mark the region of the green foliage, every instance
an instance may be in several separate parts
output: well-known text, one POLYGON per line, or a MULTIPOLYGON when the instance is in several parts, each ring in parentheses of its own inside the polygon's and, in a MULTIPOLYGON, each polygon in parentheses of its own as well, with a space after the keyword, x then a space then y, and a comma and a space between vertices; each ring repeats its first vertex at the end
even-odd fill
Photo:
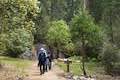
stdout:
POLYGON ((0 27, 1 32, 13 31, 12 30, 20 28, 24 28, 30 32, 34 31, 33 30, 34 24, 32 20, 36 15, 36 12, 37 14, 39 8, 38 8, 37 4, 37 0, 28 0, 30 1, 24 0, 0 0, 0 9, 1 15, 0 13, 0 18, 1 22, 0 20, 1 28, 0 27))
POLYGON ((95 21, 98 23, 102 23, 103 25, 103 27, 106 31, 106 33, 109 41, 111 41, 112 45, 113 43, 119 47, 120 45, 119 40, 120 42, 120 35, 119 30, 120 32, 120 26, 119 28, 120 22, 119 24, 120 20, 120 0, 94 0, 93 3, 93 5, 91 5, 90 13, 92 14, 95 19, 95 21))
POLYGON ((7 35, 5 34, 0 34, 0 54, 3 54, 6 50, 6 48, 7 44, 6 46, 7 39, 7 35))
POLYGON ((103 35, 102 30, 98 25, 94 24, 94 21, 91 17, 91 16, 86 13, 80 12, 79 15, 77 15, 73 18, 71 27, 71 31, 73 35, 73 40, 75 43, 79 43, 78 42, 80 43, 76 45, 78 46, 83 45, 83 46, 88 47, 92 47, 97 45, 101 43, 103 39, 103 35))
POLYGON ((34 21, 35 21, 35 31, 36 31, 34 35, 34 39, 35 39, 34 43, 40 42, 44 43, 45 41, 45 36, 47 32, 48 29, 49 17, 46 16, 48 15, 42 15, 42 13, 38 14, 38 15, 34 21))
POLYGON ((6 47, 7 49, 7 55, 14 57, 17 57, 24 52, 29 49, 31 49, 33 41, 32 35, 30 33, 23 29, 16 29, 16 30, 10 33, 9 33, 7 38, 8 38, 6 47))
POLYGON ((57 20, 64 19, 64 18, 66 14, 66 4, 65 0, 51 0, 51 14, 50 14, 52 19, 55 20, 57 20))
POLYGON ((71 47, 69 46, 72 46, 71 40, 71 36, 69 28, 65 22, 61 20, 59 21, 54 21, 49 24, 49 28, 47 34, 47 38, 46 36, 47 40, 47 41, 49 45, 53 45, 53 46, 58 48, 62 50, 64 50, 64 48, 68 48, 67 49, 71 47))
POLYGON ((46 42, 45 40, 45 36, 47 32, 49 22, 52 21, 57 20, 61 20, 61 19, 65 21, 69 24, 71 20, 74 16, 74 14, 77 14, 79 9, 80 8, 82 3, 80 3, 84 0, 80 1, 82 0, 39 0, 41 4, 40 5, 41 11, 38 15, 36 19, 33 21, 35 21, 35 25, 36 33, 34 35, 35 43, 40 42, 44 43, 46 42))
POLYGON ((37 0, 41 2, 40 3, 39 8, 40 6, 39 12, 34 20, 35 24, 35 31, 36 31, 34 35, 34 41, 35 39, 34 43, 42 42, 43 44, 45 41, 45 36, 48 28, 47 24, 48 24, 50 17, 49 15, 50 11, 49 13, 50 4, 50 0, 37 0))
POLYGON ((65 52, 70 54, 65 54, 69 56, 76 55, 74 53, 75 49, 75 45, 71 42, 69 43, 67 43, 63 49, 64 51, 65 52))
POLYGON ((105 71, 109 73, 110 73, 115 70, 118 71, 119 71, 120 74, 119 68, 117 69, 113 69, 116 67, 120 67, 119 65, 118 58, 120 59, 119 55, 120 55, 119 51, 120 43, 120 37, 119 39, 120 33, 120 26, 119 28, 120 22, 119 24, 120 20, 120 0, 94 0, 94 2, 92 6, 91 12, 97 23, 102 23, 103 27, 104 31, 105 29, 105 34, 107 34, 105 41, 106 43, 106 40, 110 42, 106 44, 102 47, 105 48, 104 53, 102 55, 102 62, 104 63, 105 71))
POLYGON ((74 16, 75 15, 79 13, 79 9, 82 9, 84 4, 84 2, 83 4, 84 0, 65 0, 66 4, 66 12, 65 19, 67 23, 71 23, 70 22, 74 16))
POLYGON ((118 50, 116 46, 115 48, 115 46, 110 44, 106 44, 105 47, 104 52, 101 57, 103 58, 101 58, 105 71, 110 74, 110 73, 114 72, 113 73, 119 72, 120 66, 120 52, 119 48, 118 50))
POLYGON ((49 0, 43 1, 45 0, 39 0, 41 3, 41 18, 47 19, 45 18, 49 19, 50 18, 52 20, 58 20, 62 19, 69 23, 74 16, 74 14, 78 13, 79 8, 81 7, 83 3, 82 4, 83 0, 49 0))
POLYGON ((84 11, 83 13, 82 10, 79 14, 74 17, 72 21, 71 30, 73 38, 72 38, 75 44, 78 48, 78 49, 81 53, 82 57, 81 63, 82 61, 82 69, 84 76, 87 76, 87 73, 85 67, 85 60, 87 56, 88 58, 87 53, 86 51, 88 47, 92 47, 97 45, 101 43, 103 38, 102 32, 100 27, 95 24, 94 25, 94 20, 92 19, 90 15, 89 15, 84 11))
POLYGON ((37 0, 0 0, 0 13, 1 11, 0 18, 0 38, 1 36, 0 41, 0 53, 5 53, 11 56, 16 57, 17 57, 27 49, 31 48, 31 46, 33 42, 33 35, 35 31, 34 25, 35 25, 34 21, 33 20, 37 15, 37 14, 39 11, 38 3, 39 4, 37 0))

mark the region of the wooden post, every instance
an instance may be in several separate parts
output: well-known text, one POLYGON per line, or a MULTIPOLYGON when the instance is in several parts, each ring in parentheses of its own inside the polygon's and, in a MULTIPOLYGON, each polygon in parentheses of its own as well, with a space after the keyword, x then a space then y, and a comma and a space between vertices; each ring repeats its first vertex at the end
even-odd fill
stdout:
POLYGON ((2 66, 0 62, 0 64, 0 69, 2 66))
POLYGON ((71 72, 70 71, 69 63, 70 63, 68 59, 67 60, 67 72, 71 72))
POLYGON ((66 65, 66 69, 67 67, 66 71, 69 72, 70 72, 70 63, 71 63, 73 62, 68 59, 65 59, 64 61, 66 65))

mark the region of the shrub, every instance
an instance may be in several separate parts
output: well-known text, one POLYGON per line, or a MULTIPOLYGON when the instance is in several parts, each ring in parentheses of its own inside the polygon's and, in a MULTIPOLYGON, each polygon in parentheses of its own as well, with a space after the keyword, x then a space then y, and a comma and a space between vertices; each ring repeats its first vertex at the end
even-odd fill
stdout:
POLYGON ((115 46, 108 44, 107 43, 107 47, 106 45, 103 55, 102 53, 102 61, 105 71, 109 74, 110 74, 113 73, 111 74, 118 72, 116 73, 120 73, 120 64, 119 66, 120 62, 120 53, 119 48, 118 50, 115 46))
POLYGON ((6 39, 7 35, 5 34, 0 34, 0 54, 3 54, 6 50, 6 41, 7 37, 6 39))
POLYGON ((31 49, 33 41, 32 35, 28 32, 23 29, 18 29, 14 31, 13 31, 7 35, 10 35, 8 36, 7 47, 7 55, 14 57, 17 57, 24 52, 29 49, 31 49))
POLYGON ((66 23, 65 21, 61 20, 57 21, 54 21, 49 24, 49 28, 48 31, 46 35, 46 38, 48 45, 54 46, 53 47, 56 51, 57 53, 57 57, 56 55, 57 59, 59 57, 59 53, 62 52, 66 51, 69 52, 70 48, 72 51, 72 47, 73 45, 71 41, 71 36, 70 32, 69 27, 66 23))

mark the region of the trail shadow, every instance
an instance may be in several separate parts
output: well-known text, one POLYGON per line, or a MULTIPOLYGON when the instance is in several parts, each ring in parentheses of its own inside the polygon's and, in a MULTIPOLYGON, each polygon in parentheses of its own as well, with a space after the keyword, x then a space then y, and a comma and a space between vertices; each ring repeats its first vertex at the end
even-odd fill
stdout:
POLYGON ((57 73, 57 76, 61 77, 65 77, 65 74, 63 73, 57 73))
POLYGON ((30 75, 35 76, 40 76, 40 73, 33 73, 30 75))

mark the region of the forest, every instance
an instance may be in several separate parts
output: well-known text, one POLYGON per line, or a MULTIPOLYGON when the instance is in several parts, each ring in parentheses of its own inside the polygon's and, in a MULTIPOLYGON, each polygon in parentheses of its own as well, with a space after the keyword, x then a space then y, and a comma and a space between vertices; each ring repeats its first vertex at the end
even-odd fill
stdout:
MULTIPOLYGON (((39 43, 45 44, 48 47, 52 54, 56 54, 56 59, 60 58, 59 57, 59 54, 63 53, 67 59, 77 60, 81 62, 78 66, 81 66, 81 72, 79 72, 85 76, 89 75, 88 69, 86 67, 90 64, 95 63, 95 65, 100 65, 103 69, 104 73, 111 76, 120 76, 120 0, 0 0, 0 56, 4 57, 2 56, 13 58, 20 58, 21 55, 27 51, 32 51, 33 47, 34 46, 39 43)), ((57 62, 58 66, 62 66, 62 68, 60 68, 64 70, 64 65, 61 65, 64 63, 58 63, 57 62)), ((99 79, 102 80, 115 80, 113 79, 99 79)), ((2 66, 2 61, 0 58, 0 66, 2 66)), ((120 79, 115 79, 118 80, 120 79)))

